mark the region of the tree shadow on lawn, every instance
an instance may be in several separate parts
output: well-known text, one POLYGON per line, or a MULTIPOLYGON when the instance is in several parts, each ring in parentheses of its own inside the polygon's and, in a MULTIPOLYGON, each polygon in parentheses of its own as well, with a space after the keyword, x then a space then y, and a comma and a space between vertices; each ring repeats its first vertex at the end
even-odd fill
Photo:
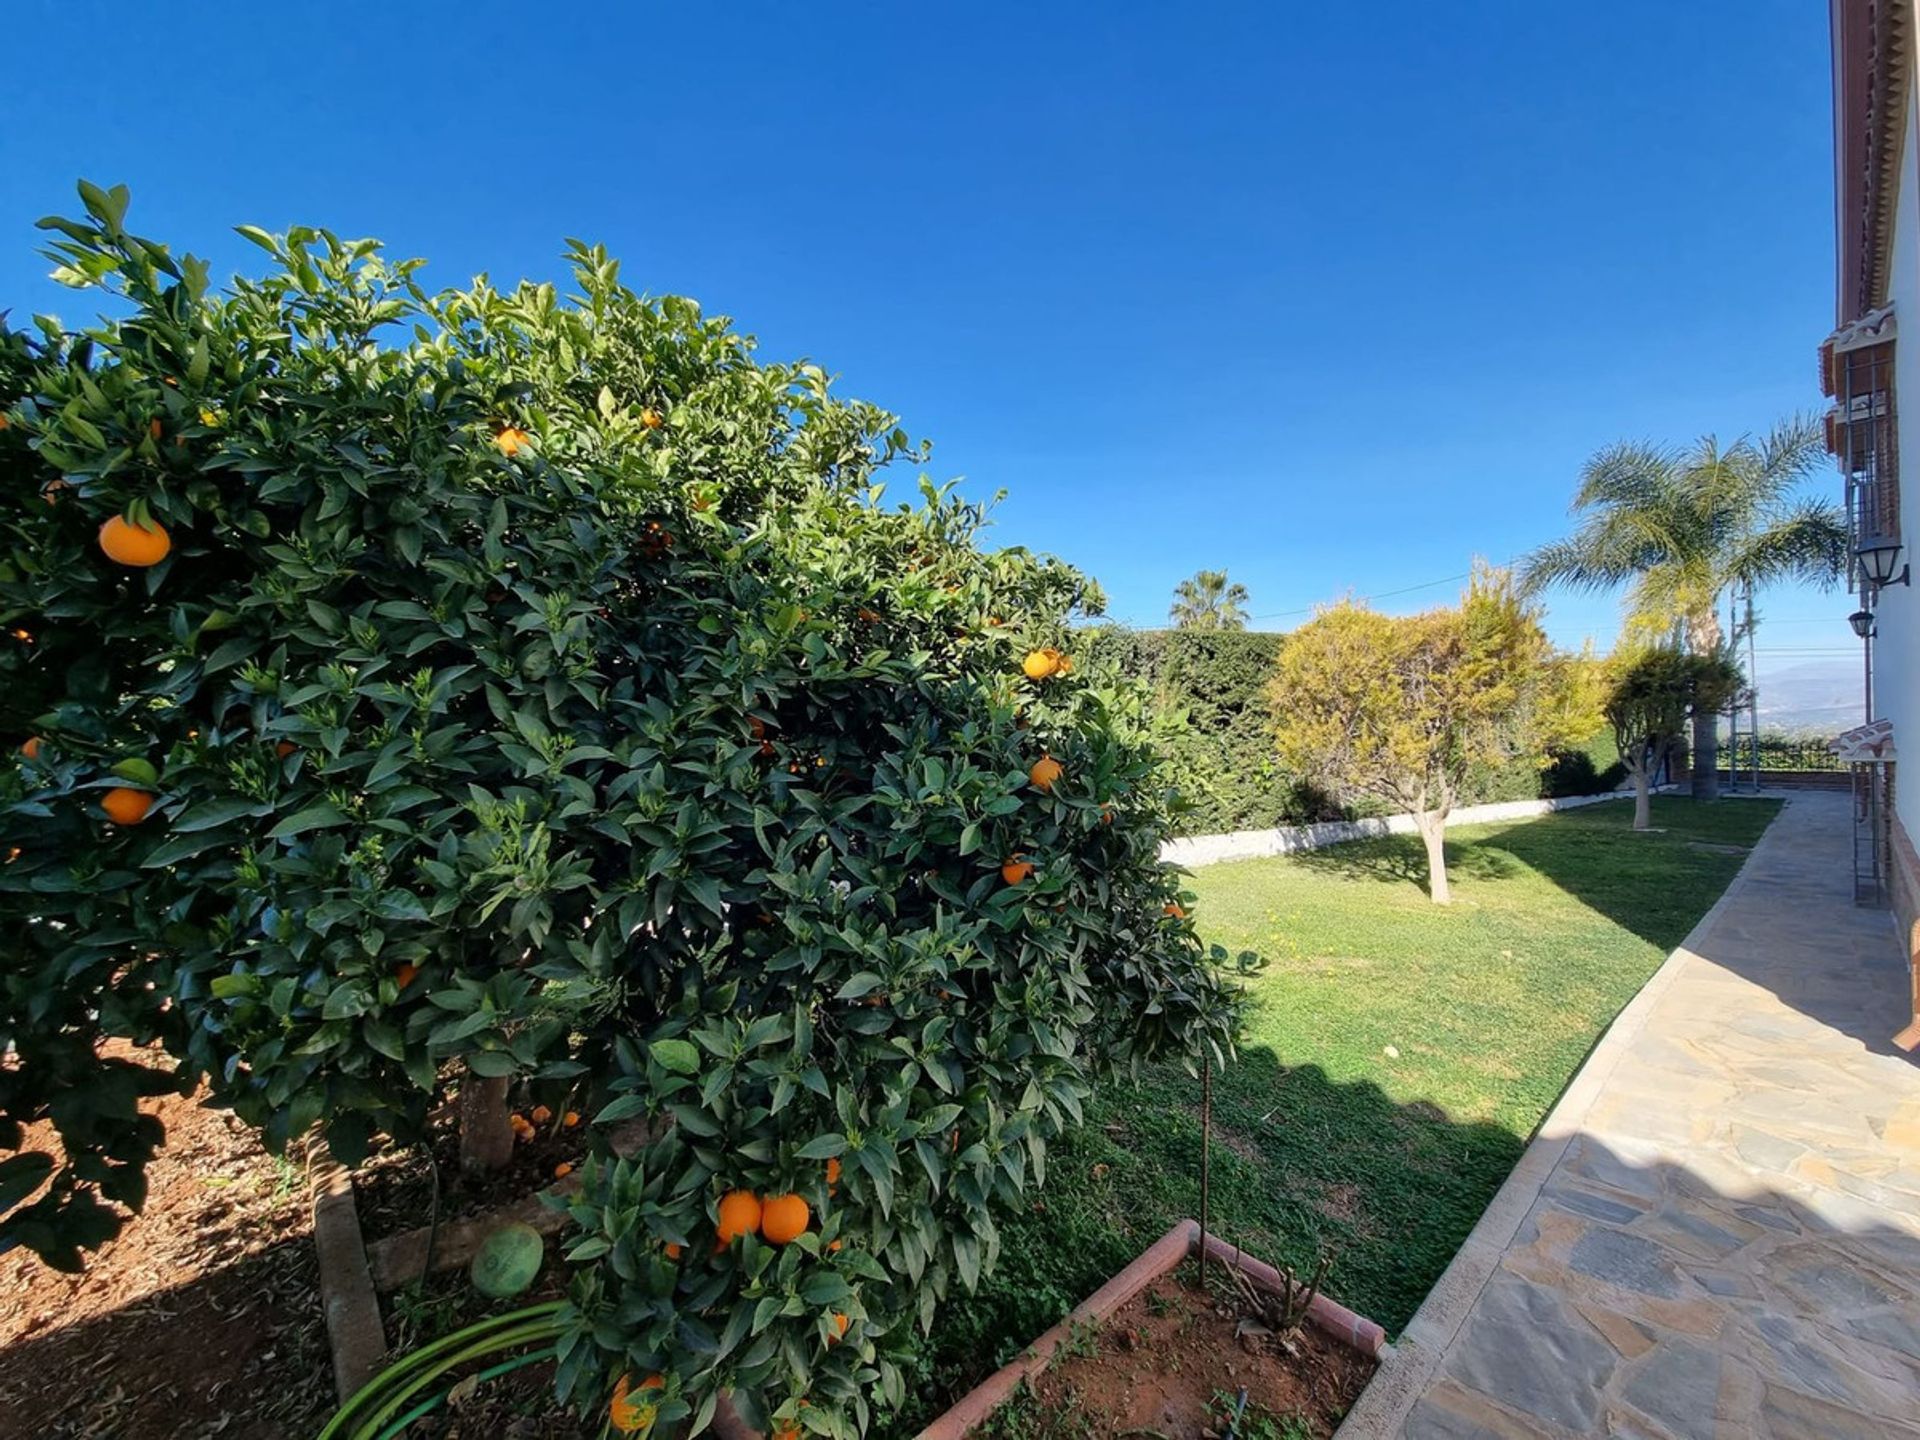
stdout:
MULTIPOLYGON (((1621 800, 1448 836, 1446 848, 1449 875, 1464 886, 1498 884, 1533 872, 1608 920, 1666 952, 1677 946, 1736 874, 1778 807, 1778 802, 1742 799, 1703 807, 1686 798, 1655 797, 1654 832, 1633 832, 1631 804, 1621 800)), ((1394 835, 1344 843, 1290 856, 1290 861, 1310 871, 1426 889, 1427 876, 1423 845, 1416 835, 1394 835)), ((1473 900, 1470 888, 1456 900, 1473 900)))
MULTIPOLYGON (((1424 894, 1429 880, 1423 842, 1417 835, 1393 834, 1343 842, 1320 849, 1296 852, 1286 858, 1307 870, 1356 880, 1371 879, 1385 884, 1413 886, 1424 894)), ((1481 840, 1464 842, 1450 837, 1445 848, 1450 879, 1498 881, 1519 874, 1521 869, 1512 856, 1481 840)))
MULTIPOLYGON (((1702 806, 1684 797, 1655 797, 1653 821, 1665 834, 1633 833, 1621 807, 1594 807, 1618 812, 1603 818, 1585 810, 1503 830, 1482 843, 1496 844, 1593 910, 1668 952, 1686 942, 1702 916, 1727 889, 1773 823, 1793 826, 1754 856, 1741 901, 1691 943, 1704 960, 1763 989, 1800 1014, 1854 1039, 1875 1055, 1902 1055, 1890 1039, 1911 1020, 1911 982, 1898 938, 1884 911, 1852 904, 1848 798, 1814 791, 1793 797, 1792 805, 1810 807, 1792 820, 1778 819, 1783 802, 1743 798, 1702 806), (1552 823, 1577 818, 1580 826, 1556 831, 1552 823)), ((1725 1028, 1748 1039, 1792 1045, 1795 1022, 1766 1014, 1762 1004, 1723 1017, 1725 1028)))

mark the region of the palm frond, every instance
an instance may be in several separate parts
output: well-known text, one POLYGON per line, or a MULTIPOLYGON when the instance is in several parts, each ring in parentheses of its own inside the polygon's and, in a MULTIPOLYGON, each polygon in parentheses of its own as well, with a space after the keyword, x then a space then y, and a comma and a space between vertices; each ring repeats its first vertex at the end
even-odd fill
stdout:
POLYGON ((1725 562, 1726 579, 1741 579, 1758 585, 1781 580, 1802 580, 1829 587, 1843 576, 1852 542, 1840 507, 1830 500, 1809 497, 1776 509, 1760 527, 1730 547, 1725 562))

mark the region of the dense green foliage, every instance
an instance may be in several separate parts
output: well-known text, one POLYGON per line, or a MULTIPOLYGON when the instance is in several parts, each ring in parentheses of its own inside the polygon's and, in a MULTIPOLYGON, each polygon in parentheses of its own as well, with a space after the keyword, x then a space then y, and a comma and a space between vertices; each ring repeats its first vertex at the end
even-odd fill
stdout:
POLYGON ((623 1371, 664 1373, 661 1417, 704 1412, 729 1388, 749 1416, 852 1434, 902 1391, 892 1356, 944 1298, 992 1269, 996 1206, 1016 1202, 1103 1076, 1153 1055, 1215 1052, 1230 1036, 1232 999, 1156 859, 1168 816, 1143 693, 1093 660, 1039 682, 1021 674, 1029 649, 1063 644, 1091 589, 1057 561, 976 546, 982 512, 924 483, 917 505, 884 506, 875 472, 917 452, 884 411, 834 398, 817 367, 757 364, 749 341, 687 301, 636 296, 602 251, 574 245, 575 298, 538 284, 429 294, 370 242, 246 230, 273 265, 217 293, 202 266, 124 230, 125 194, 83 187, 87 219, 51 222, 66 280, 105 289, 122 314, 94 328, 0 335, 1 622, 21 633, 0 658, 0 733, 38 746, 0 776, 0 919, 10 940, 0 972, 0 1107, 10 1148, 26 1122, 51 1119, 62 1147, 0 1161, 0 1237, 69 1265, 119 1223, 102 1198, 137 1205, 151 1129, 132 1108, 139 1089, 199 1080, 279 1146, 318 1124, 349 1159, 377 1132, 413 1136, 453 1075, 511 1075, 595 1120, 569 1254, 578 1267, 558 1383, 591 1411, 623 1371), (794 1242, 715 1245, 717 1199, 733 1188, 804 1196, 814 1225, 794 1242), (95 535, 116 514, 166 526, 172 553, 145 570, 112 564, 95 535), (155 797, 145 823, 108 823, 98 802, 115 785, 155 797), (179 1068, 97 1057, 108 1037, 159 1041, 179 1068), (614 1161, 607 1131, 634 1117, 652 1121, 643 1149, 614 1161), (1049 788, 1028 781, 1043 754, 1065 767, 1049 788))
MULTIPOLYGON (((1337 804, 1323 789, 1287 772, 1279 761, 1266 689, 1286 636, 1278 632, 1202 630, 1133 630, 1100 625, 1080 632, 1074 644, 1148 684, 1164 717, 1185 716, 1186 726, 1170 730, 1163 741, 1184 803, 1174 822, 1179 834, 1203 834, 1347 818, 1385 807, 1337 804)), ((1625 778, 1609 732, 1603 728, 1575 744, 1552 747, 1544 765, 1532 755, 1474 768, 1465 785, 1466 803, 1582 795, 1613 789, 1625 778)))
MULTIPOLYGON (((1419 840, 1398 835, 1277 859, 1210 866, 1195 872, 1196 913, 1209 940, 1259 951, 1268 963, 1250 985, 1248 1027, 1238 1061, 1214 1081, 1213 1223, 1227 1239, 1266 1259, 1310 1270, 1322 1249, 1335 1253, 1330 1294, 1395 1331, 1404 1325, 1479 1218, 1594 1040, 1724 889, 1779 806, 1774 801, 1708 806, 1662 796, 1654 801, 1658 832, 1634 836, 1626 803, 1600 805, 1515 824, 1456 827, 1446 838, 1463 905, 1439 911, 1422 898, 1419 840)), ((979 1294, 945 1311, 926 1358, 919 1420, 1058 1319, 1179 1218, 1199 1214, 1199 1083, 1179 1072, 1156 1068, 1139 1088, 1106 1096, 1056 1155, 1041 1205, 1004 1225, 1008 1258, 979 1294)))

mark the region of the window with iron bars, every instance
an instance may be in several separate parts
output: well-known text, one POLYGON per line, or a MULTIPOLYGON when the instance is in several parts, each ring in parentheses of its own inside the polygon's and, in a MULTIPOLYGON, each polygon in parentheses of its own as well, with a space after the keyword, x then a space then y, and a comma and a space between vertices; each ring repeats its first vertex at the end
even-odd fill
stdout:
MULTIPOLYGON (((1893 386, 1893 342, 1882 342, 1833 354, 1831 376, 1836 404, 1829 417, 1828 443, 1845 477, 1848 519, 1855 546, 1871 538, 1901 535, 1899 481, 1893 386)), ((1849 573, 1849 588, 1860 592, 1865 586, 1856 561, 1849 573)))

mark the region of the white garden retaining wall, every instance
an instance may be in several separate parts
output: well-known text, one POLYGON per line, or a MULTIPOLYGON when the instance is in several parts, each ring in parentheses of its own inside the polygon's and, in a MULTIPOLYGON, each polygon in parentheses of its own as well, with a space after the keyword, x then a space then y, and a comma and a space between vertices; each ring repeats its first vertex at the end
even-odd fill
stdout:
MULTIPOLYGON (((1186 837, 1163 842, 1160 853, 1161 861, 1191 868, 1226 861, 1283 855, 1367 837, 1416 832, 1415 820, 1411 813, 1384 817, 1186 837)), ((1522 819, 1632 796, 1630 789, 1592 795, 1492 803, 1455 809, 1448 818, 1449 826, 1522 819)))

